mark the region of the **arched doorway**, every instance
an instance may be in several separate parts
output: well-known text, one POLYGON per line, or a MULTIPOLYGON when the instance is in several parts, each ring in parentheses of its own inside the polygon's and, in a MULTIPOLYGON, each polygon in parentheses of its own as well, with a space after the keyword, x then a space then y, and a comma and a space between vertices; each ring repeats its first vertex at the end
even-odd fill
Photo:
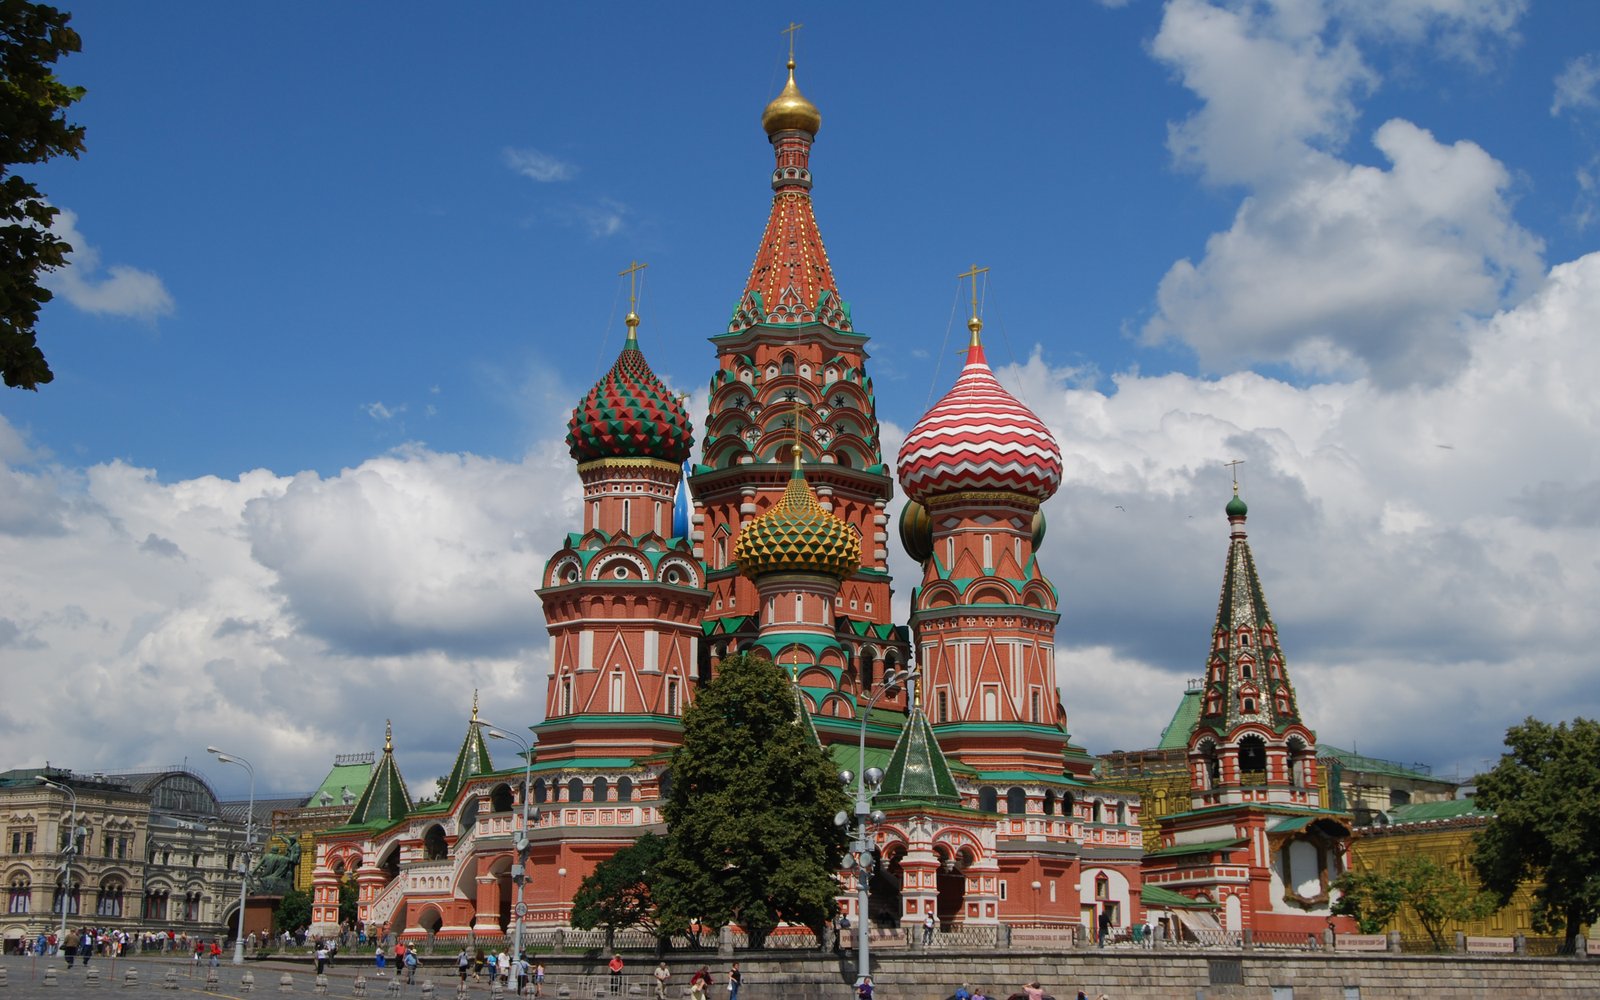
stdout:
POLYGON ((936 905, 937 917, 942 929, 963 921, 966 886, 966 870, 975 858, 968 847, 953 852, 947 845, 937 845, 934 850, 940 864, 936 875, 937 901, 936 905))
POLYGON ((430 905, 425 907, 418 913, 417 926, 426 932, 430 941, 442 926, 443 921, 441 911, 435 906, 430 905))
POLYGON ((424 860, 445 860, 448 856, 448 849, 443 828, 440 824, 435 824, 426 831, 423 840, 424 860))
POLYGON ((901 895, 903 876, 901 864, 907 850, 903 843, 895 842, 881 849, 868 884, 868 918, 872 923, 884 928, 899 928, 902 906, 901 895))

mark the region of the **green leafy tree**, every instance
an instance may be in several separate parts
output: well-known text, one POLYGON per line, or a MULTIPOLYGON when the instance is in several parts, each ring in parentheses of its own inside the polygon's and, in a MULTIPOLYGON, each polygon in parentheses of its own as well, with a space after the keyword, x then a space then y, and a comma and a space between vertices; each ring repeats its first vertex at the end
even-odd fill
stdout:
POLYGON ((1401 882, 1386 871, 1379 870, 1358 872, 1352 869, 1343 873, 1331 886, 1341 894, 1333 908, 1335 914, 1350 916, 1356 919, 1362 933, 1373 934, 1384 932, 1394 920, 1404 900, 1401 882))
POLYGON ((275 930, 279 933, 286 931, 293 932, 310 924, 312 907, 311 895, 307 891, 295 889, 287 893, 282 897, 274 911, 273 922, 275 930))
POLYGON ((666 849, 666 838, 647 832, 632 844, 599 864, 593 873, 583 879, 573 899, 572 924, 583 929, 605 927, 607 934, 606 948, 610 949, 616 929, 638 926, 661 936, 653 884, 666 849))
POLYGON ((835 911, 839 886, 834 874, 845 847, 845 834, 831 819, 847 803, 830 760, 797 719, 793 692, 786 674, 764 656, 741 654, 722 659, 716 678, 702 689, 684 718, 684 742, 673 755, 671 793, 664 808, 669 830, 658 886, 661 927, 671 933, 695 921, 713 927, 736 921, 745 929, 756 948, 782 919, 809 927, 820 935, 835 911))
POLYGON ((63 154, 77 158, 84 146, 84 128, 66 121, 65 110, 84 96, 84 88, 67 86, 55 78, 51 68, 59 57, 80 50, 80 37, 68 25, 70 15, 48 6, 17 0, 0 0, 0 374, 7 386, 34 389, 54 378, 36 339, 35 327, 40 307, 53 297, 38 281, 42 273, 63 266, 73 247, 49 231, 58 210, 49 204, 36 186, 12 172, 17 165, 39 164, 63 154))
POLYGON ((1369 872, 1346 872, 1335 884, 1342 894, 1333 912, 1356 917, 1363 933, 1378 933, 1389 927, 1402 908, 1411 911, 1437 950, 1445 946, 1444 934, 1450 925, 1482 917, 1493 911, 1495 905, 1492 899, 1470 884, 1457 872, 1424 855, 1409 854, 1402 856, 1385 869, 1369 872))
POLYGON ((1600 917, 1600 722, 1579 718, 1553 726, 1532 718, 1508 730, 1505 741, 1508 750, 1493 769, 1478 780, 1476 799, 1479 807, 1494 814, 1486 828, 1478 835, 1472 860, 1482 884, 1503 906, 1525 881, 1533 881, 1532 925, 1542 933, 1562 932, 1566 950, 1571 951, 1580 928, 1600 917))

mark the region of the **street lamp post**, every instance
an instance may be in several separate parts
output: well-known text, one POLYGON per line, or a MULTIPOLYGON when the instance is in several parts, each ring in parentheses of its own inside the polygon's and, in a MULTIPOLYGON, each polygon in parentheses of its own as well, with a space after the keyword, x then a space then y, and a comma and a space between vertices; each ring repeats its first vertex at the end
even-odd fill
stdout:
MULTIPOLYGON (((869 880, 873 870, 871 855, 874 845, 870 830, 883 821, 883 813, 871 810, 871 800, 884 778, 881 769, 865 767, 866 731, 870 712, 879 699, 918 676, 918 668, 892 669, 884 675, 882 685, 861 711, 859 737, 859 780, 847 770, 841 772, 841 782, 847 786, 856 782, 854 840, 851 845, 852 854, 845 859, 845 867, 857 865, 858 897, 857 943, 858 961, 857 986, 870 974, 869 933, 868 909, 869 905, 869 880)), ((847 823, 848 819, 841 813, 839 818, 847 823)))
POLYGON ((531 846, 530 834, 532 824, 539 821, 541 814, 537 808, 532 808, 531 797, 531 768, 533 760, 532 743, 513 733, 496 728, 480 720, 478 724, 487 735, 493 738, 515 742, 523 749, 525 762, 522 798, 522 827, 516 842, 517 856, 512 868, 512 876, 517 888, 516 920, 513 941, 513 960, 519 964, 522 960, 522 951, 525 917, 527 908, 524 897, 527 879, 527 863, 531 846))
POLYGON ((254 839, 254 770, 249 761, 235 754, 226 753, 215 746, 209 746, 205 749, 221 763, 238 765, 246 769, 250 780, 249 805, 244 843, 239 862, 240 876, 239 908, 237 918, 236 938, 234 947, 233 964, 241 966, 244 962, 244 928, 250 852, 254 839))
POLYGON ((53 789, 66 793, 70 800, 70 827, 66 845, 62 852, 61 868, 62 874, 62 884, 60 900, 61 908, 61 918, 57 941, 58 952, 65 947, 66 935, 67 913, 69 906, 71 883, 71 869, 72 859, 77 850, 77 842, 79 837, 75 790, 68 785, 54 781, 44 776, 38 776, 38 782, 53 789))

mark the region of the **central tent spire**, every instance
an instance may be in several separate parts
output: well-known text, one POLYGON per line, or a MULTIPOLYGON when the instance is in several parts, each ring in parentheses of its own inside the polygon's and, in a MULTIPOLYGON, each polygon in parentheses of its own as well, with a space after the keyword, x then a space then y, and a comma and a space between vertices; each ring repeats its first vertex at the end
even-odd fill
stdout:
POLYGON ((744 291, 730 324, 728 332, 737 332, 758 324, 801 324, 820 323, 841 331, 851 331, 849 311, 841 299, 812 209, 809 151, 822 122, 819 109, 801 93, 795 78, 794 34, 802 25, 791 24, 785 31, 790 41, 787 82, 779 95, 765 107, 761 123, 773 146, 776 160, 771 180, 774 195, 771 212, 744 291))

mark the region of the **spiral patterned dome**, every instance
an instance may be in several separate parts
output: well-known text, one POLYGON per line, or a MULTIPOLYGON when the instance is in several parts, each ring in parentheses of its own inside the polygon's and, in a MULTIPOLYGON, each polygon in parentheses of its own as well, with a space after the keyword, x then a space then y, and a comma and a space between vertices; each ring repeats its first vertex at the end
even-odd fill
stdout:
POLYGON ((576 407, 569 422, 566 442, 572 457, 580 463, 616 458, 653 459, 678 465, 690 456, 694 440, 693 425, 687 408, 652 371, 637 343, 638 316, 631 311, 627 317, 628 335, 624 347, 610 371, 600 379, 576 407))
POLYGON ((923 416, 903 442, 897 461, 899 479, 909 498, 925 505, 930 497, 965 491, 1004 491, 1046 500, 1059 488, 1063 472, 1060 449, 1044 422, 1000 385, 987 364, 978 335, 982 325, 976 318, 968 325, 974 332, 964 368, 952 389, 923 416))
POLYGON ((807 572, 827 574, 843 580, 855 572, 861 561, 860 540, 848 524, 825 509, 805 479, 800 467, 797 447, 795 469, 783 495, 771 509, 742 528, 734 546, 734 557, 742 574, 753 579, 773 572, 807 572))

